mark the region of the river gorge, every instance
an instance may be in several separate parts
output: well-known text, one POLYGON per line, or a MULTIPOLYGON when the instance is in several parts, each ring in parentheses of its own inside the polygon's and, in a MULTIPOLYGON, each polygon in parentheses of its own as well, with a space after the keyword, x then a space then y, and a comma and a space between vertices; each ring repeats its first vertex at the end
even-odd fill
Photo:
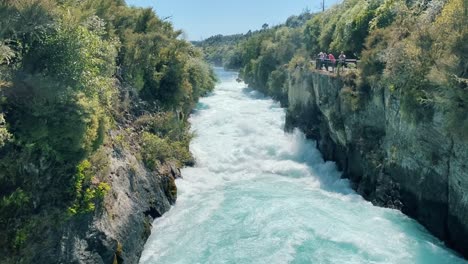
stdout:
POLYGON ((297 130, 290 133, 284 132, 286 110, 278 103, 241 83, 236 82, 237 73, 224 71, 218 68, 216 72, 220 81, 212 94, 200 100, 190 119, 194 136, 190 148, 196 159, 196 166, 182 170, 183 179, 176 180, 178 188, 178 201, 170 211, 154 222, 152 232, 140 260, 141 264, 166 263, 424 263, 466 263, 418 223, 396 210, 377 207, 366 201, 352 189, 349 180, 341 178, 341 173, 334 162, 324 161, 314 141, 306 139, 303 133, 297 130))

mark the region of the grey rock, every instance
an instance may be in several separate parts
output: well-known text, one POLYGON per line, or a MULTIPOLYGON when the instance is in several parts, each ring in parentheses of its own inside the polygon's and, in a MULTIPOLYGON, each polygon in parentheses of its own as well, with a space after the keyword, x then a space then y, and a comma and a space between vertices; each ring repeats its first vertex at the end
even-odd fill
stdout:
MULTIPOLYGON (((151 232, 151 227, 153 220, 168 211, 177 198, 177 191, 174 180, 176 177, 180 177, 180 169, 174 164, 170 163, 161 165, 156 172, 151 172, 131 153, 125 150, 120 150, 119 154, 115 156, 115 150, 109 147, 108 152, 110 159, 110 171, 108 178, 112 188, 105 198, 102 204, 97 207, 93 215, 78 215, 56 229, 51 228, 50 233, 44 235, 44 240, 32 258, 35 263, 66 263, 87 264, 137 263, 144 248, 145 243, 151 232)), ((25 260, 18 263, 29 263, 31 260, 25 260)))
POLYGON ((401 110, 399 94, 394 94, 388 88, 374 87, 369 90, 366 100, 359 102, 359 109, 351 109, 349 100, 343 92, 348 84, 338 77, 311 72, 301 72, 297 71, 290 74, 288 96, 289 105, 286 123, 286 130, 297 126, 310 138, 316 139, 318 147, 326 160, 336 161, 344 176, 352 180, 354 188, 365 198, 371 201, 376 205, 398 209, 417 220, 436 236, 464 255, 468 256, 468 177, 467 169, 468 151, 468 143, 449 134, 445 129, 443 114, 436 112, 432 120, 413 123, 406 120, 401 110))

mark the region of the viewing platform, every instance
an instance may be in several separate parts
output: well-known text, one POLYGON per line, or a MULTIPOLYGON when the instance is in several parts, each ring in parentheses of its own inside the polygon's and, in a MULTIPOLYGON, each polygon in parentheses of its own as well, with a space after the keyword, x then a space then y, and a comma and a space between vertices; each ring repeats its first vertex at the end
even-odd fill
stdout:
POLYGON ((310 62, 312 66, 315 62, 315 70, 320 73, 325 74, 338 75, 342 72, 348 69, 356 69, 359 62, 359 60, 355 59, 347 59, 343 61, 338 60, 322 59, 318 58, 314 61, 310 61, 310 62))

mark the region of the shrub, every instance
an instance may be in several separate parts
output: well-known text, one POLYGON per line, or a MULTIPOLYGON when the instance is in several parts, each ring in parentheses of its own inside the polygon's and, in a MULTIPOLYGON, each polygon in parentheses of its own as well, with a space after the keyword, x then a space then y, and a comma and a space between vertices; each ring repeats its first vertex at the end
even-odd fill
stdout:
MULTIPOLYGON (((0 202, 0 211, 2 215, 9 215, 16 212, 17 208, 22 208, 26 209, 29 207, 28 203, 29 203, 31 199, 30 195, 20 188, 15 189, 11 194, 1 197, 0 202)), ((0 223, 4 221, 6 221, 6 219, 0 219, 0 223)))
POLYGON ((188 144, 189 140, 179 141, 172 141, 166 138, 161 138, 156 135, 146 132, 142 135, 142 143, 143 147, 142 152, 143 161, 147 167, 153 170, 157 168, 160 163, 171 160, 178 162, 180 165, 185 164, 189 164, 193 162, 193 159, 190 153, 188 144))
POLYGON ((104 182, 99 182, 95 175, 96 171, 102 170, 101 166, 97 167, 92 165, 89 160, 84 160, 76 167, 77 171, 75 175, 75 183, 73 189, 74 202, 68 209, 69 215, 81 214, 85 213, 89 213, 95 211, 96 205, 100 203, 111 188, 109 184, 104 182))
POLYGON ((138 118, 134 125, 141 127, 146 131, 156 135, 161 138, 166 137, 173 141, 184 140, 187 136, 187 122, 184 120, 180 120, 175 113, 171 112, 164 112, 154 115, 144 115, 138 118))
POLYGON ((285 69, 281 68, 276 70, 271 73, 268 82, 268 86, 269 94, 274 98, 284 104, 287 102, 287 83, 286 85, 287 77, 287 73, 285 69))
POLYGON ((6 127, 6 122, 5 122, 3 114, 0 114, 0 148, 4 146, 11 138, 12 136, 8 131, 6 127))
POLYGON ((78 161, 96 149, 102 142, 107 120, 107 110, 111 105, 111 99, 115 94, 112 76, 114 69, 113 59, 116 55, 116 50, 112 43, 105 41, 83 27, 61 23, 56 31, 46 36, 41 43, 30 48, 25 56, 22 69, 17 72, 12 88, 8 90, 9 106, 23 111, 14 111, 7 118, 11 120, 21 120, 21 122, 11 122, 12 130, 19 141, 33 143, 36 149, 47 150, 60 160, 78 161))
POLYGON ((362 103, 360 92, 356 91, 349 87, 344 87, 341 91, 341 98, 343 98, 345 105, 347 108, 347 110, 355 111, 359 110, 362 106, 363 101, 362 103))
POLYGON ((204 62, 199 58, 192 58, 188 60, 187 69, 189 76, 189 81, 192 87, 192 100, 197 101, 200 96, 204 96, 209 92, 213 90, 215 83, 216 79, 213 71, 211 67, 210 67, 204 62))

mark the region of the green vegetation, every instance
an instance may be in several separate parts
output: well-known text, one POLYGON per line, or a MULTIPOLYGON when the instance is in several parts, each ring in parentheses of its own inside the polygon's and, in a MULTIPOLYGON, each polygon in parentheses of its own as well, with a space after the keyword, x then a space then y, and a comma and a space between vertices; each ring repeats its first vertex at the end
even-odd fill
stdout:
POLYGON ((204 49, 207 60, 217 66, 223 66, 228 69, 236 69, 241 66, 239 49, 235 48, 237 44, 243 41, 249 37, 252 33, 250 32, 245 35, 241 34, 227 36, 219 35, 213 36, 207 39, 202 42, 194 42, 195 45, 200 46, 204 49))
POLYGON ((193 164, 193 159, 189 150, 189 144, 192 137, 191 133, 189 132, 184 120, 180 120, 177 116, 172 113, 163 113, 153 116, 146 115, 141 117, 136 121, 136 125, 144 131, 140 140, 143 147, 141 152, 143 160, 147 167, 153 169, 157 168, 160 163, 170 160, 174 161, 180 165, 189 165, 193 164))
POLYGON ((291 23, 238 36, 217 36, 196 44, 204 49, 208 59, 215 63, 222 62, 225 67, 238 69, 245 82, 286 104, 288 76, 295 71, 302 69, 310 69, 318 53, 322 51, 337 55, 343 50, 348 58, 358 58, 360 62, 353 81, 349 80, 343 93, 349 100, 350 110, 357 111, 365 102, 370 89, 387 89, 400 100, 403 116, 410 122, 422 122, 431 120, 436 110, 444 115, 447 133, 467 139, 468 123, 468 49, 467 4, 465 0, 443 0, 421 1, 385 0, 346 0, 322 13, 301 15, 305 20, 301 20, 292 27, 291 23))
POLYGON ((77 172, 75 176, 75 183, 73 189, 75 192, 75 199, 71 207, 68 208, 69 215, 73 215, 83 213, 89 213, 94 211, 96 207, 96 203, 101 202, 104 197, 110 189, 110 185, 108 183, 102 182, 97 183, 98 179, 93 176, 93 171, 92 164, 87 160, 83 160, 77 167, 77 172))
POLYGON ((8 132, 3 114, 0 114, 0 147, 3 147, 11 138, 11 134, 8 132))
POLYGON ((148 168, 155 169, 159 163, 170 160, 174 160, 183 164, 188 164, 192 163, 192 158, 190 153, 188 147, 187 141, 172 141, 167 138, 161 138, 156 135, 146 132, 142 136, 143 146, 142 152, 143 160, 148 168))
POLYGON ((0 251, 1 255, 21 254, 29 237, 51 228, 48 224, 94 212, 101 204, 106 194, 113 187, 107 182, 109 169, 109 147, 116 141, 128 142, 124 147, 129 151, 132 144, 143 144, 145 160, 150 169, 155 169, 154 160, 175 159, 182 164, 189 164, 191 159, 188 149, 189 135, 187 131, 186 116, 198 98, 213 89, 215 80, 212 70, 204 61, 201 51, 179 37, 182 32, 174 30, 171 24, 158 18, 152 10, 128 7, 123 0, 16 0, 0 2, 0 230, 0 251), (123 129, 133 125, 129 115, 139 115, 140 112, 155 116, 144 130, 142 138, 123 129), (109 137, 109 129, 118 130, 119 137, 109 137))

